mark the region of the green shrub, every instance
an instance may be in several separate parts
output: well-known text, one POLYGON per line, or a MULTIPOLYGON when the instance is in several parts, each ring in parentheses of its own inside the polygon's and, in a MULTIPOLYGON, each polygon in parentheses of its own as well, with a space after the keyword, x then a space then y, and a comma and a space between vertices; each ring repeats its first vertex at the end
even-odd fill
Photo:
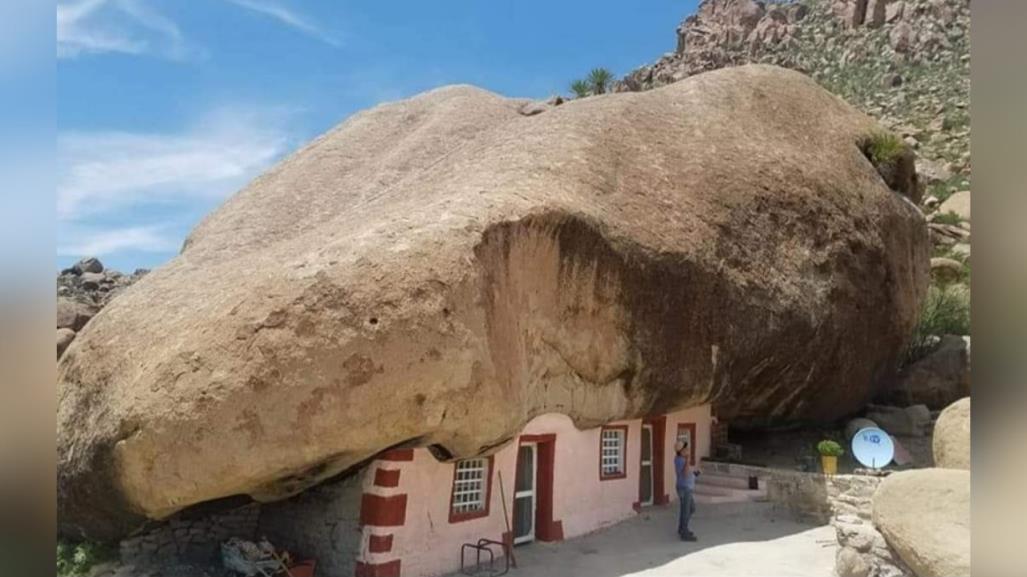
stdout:
POLYGON ((588 74, 588 82, 593 94, 603 94, 607 92, 613 80, 613 74, 608 70, 604 68, 595 68, 588 74))
POLYGON ((584 79, 578 79, 571 82, 570 89, 576 98, 580 98, 592 95, 604 94, 609 91, 612 86, 613 80, 613 74, 608 70, 604 68, 595 68, 589 72, 588 76, 584 79))
POLYGON ((823 456, 831 456, 838 457, 844 455, 844 450, 840 444, 832 440, 822 440, 817 445, 817 451, 823 456))
POLYGON ((910 364, 923 358, 932 351, 936 343, 936 337, 947 334, 966 335, 970 334, 970 300, 969 291, 961 285, 940 286, 931 285, 921 310, 919 319, 905 354, 905 364, 910 364))
POLYGON ((591 86, 586 80, 578 79, 570 83, 570 88, 576 97, 580 98, 588 96, 591 94, 591 86))
POLYGON ((114 552, 111 548, 101 544, 87 541, 75 544, 58 541, 56 549, 56 572, 59 577, 74 577, 88 574, 92 567, 115 558, 114 552))
POLYGON ((867 136, 863 140, 860 144, 861 149, 867 157, 875 166, 879 166, 895 162, 906 150, 906 144, 896 135, 890 132, 880 131, 867 136))
POLYGON ((962 222, 962 218, 956 213, 952 211, 944 213, 939 213, 931 217, 931 221, 935 223, 959 226, 958 225, 962 222))

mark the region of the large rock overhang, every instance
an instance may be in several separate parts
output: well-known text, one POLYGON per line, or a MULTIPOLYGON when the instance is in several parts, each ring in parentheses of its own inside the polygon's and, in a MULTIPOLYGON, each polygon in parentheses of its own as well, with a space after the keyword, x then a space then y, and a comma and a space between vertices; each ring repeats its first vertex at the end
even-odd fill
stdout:
POLYGON ((243 493, 268 502, 294 494, 399 444, 440 445, 457 458, 487 451, 510 438, 536 414, 566 413, 581 427, 714 401, 722 415, 743 422, 836 418, 871 398, 881 374, 892 369, 914 323, 927 284, 928 242, 923 217, 909 201, 889 189, 858 148, 874 123, 797 73, 769 67, 749 66, 703 74, 655 91, 583 99, 528 118, 517 113, 522 103, 468 87, 445 88, 359 114, 259 178, 197 227, 182 254, 134 285, 92 320, 59 361, 59 501, 62 530, 114 538, 146 518, 159 519, 197 503, 243 493))

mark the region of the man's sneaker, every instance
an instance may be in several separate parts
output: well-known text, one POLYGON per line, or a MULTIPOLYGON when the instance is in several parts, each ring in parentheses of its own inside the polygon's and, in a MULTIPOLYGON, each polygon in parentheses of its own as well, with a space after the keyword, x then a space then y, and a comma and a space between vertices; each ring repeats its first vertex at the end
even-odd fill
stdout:
POLYGON ((693 534, 689 534, 681 536, 681 541, 693 542, 697 541, 697 537, 693 534))

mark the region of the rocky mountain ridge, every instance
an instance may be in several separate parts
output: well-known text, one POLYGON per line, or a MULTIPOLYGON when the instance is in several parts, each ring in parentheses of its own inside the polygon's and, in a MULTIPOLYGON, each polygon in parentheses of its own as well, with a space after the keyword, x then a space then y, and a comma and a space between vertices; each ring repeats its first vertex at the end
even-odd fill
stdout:
MULTIPOLYGON (((918 170, 926 189, 922 206, 926 212, 942 212, 937 209, 951 194, 969 189, 971 169, 970 142, 970 1, 966 0, 802 0, 773 1, 745 0, 706 0, 676 28, 677 48, 655 62, 632 71, 614 85, 614 91, 641 91, 672 83, 700 72, 747 63, 773 64, 801 71, 894 131, 918 152, 918 170)), ((958 241, 967 241, 970 234, 936 227, 933 235, 958 241)), ((969 198, 966 211, 959 220, 969 221, 969 198)))

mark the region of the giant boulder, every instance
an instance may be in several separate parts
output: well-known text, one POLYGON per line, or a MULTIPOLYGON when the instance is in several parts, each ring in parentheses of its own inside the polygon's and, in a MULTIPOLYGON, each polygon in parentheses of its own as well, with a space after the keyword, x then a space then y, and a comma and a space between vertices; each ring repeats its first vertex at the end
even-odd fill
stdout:
POLYGON ((971 542, 970 533, 970 472, 951 469, 917 469, 892 474, 881 482, 872 499, 872 512, 873 522, 889 544, 918 577, 964 577, 970 575, 971 542))
POLYGON ((936 466, 946 468, 971 470, 971 399, 967 397, 952 404, 941 413, 935 425, 932 440, 933 455, 936 466))
POLYGON ((908 199, 888 188, 857 145, 876 124, 801 74, 767 66, 746 66, 703 74, 657 90, 581 99, 529 117, 518 112, 525 103, 466 86, 447 87, 357 114, 264 174, 205 219, 189 236, 180 255, 143 278, 102 310, 68 348, 59 363, 58 496, 62 530, 108 538, 197 503, 244 493, 260 500, 278 500, 348 470, 389 447, 439 445, 458 458, 487 452, 510 439, 536 414, 566 413, 581 427, 713 401, 721 415, 739 422, 802 418, 832 420, 867 403, 884 375, 894 370, 927 288, 929 244, 923 216, 908 199))

